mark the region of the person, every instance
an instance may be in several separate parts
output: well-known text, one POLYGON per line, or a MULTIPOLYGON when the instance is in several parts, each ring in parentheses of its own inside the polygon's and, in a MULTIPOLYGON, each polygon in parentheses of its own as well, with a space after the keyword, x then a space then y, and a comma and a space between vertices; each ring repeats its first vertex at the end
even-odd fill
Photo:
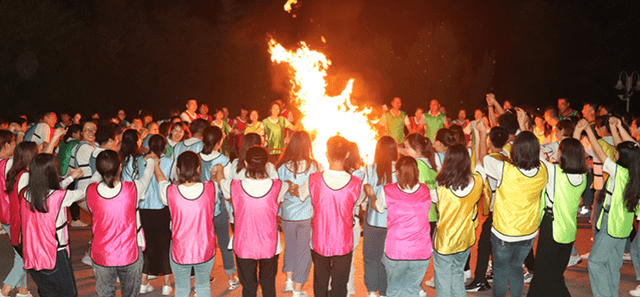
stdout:
POLYGON ((221 145, 219 149, 220 153, 221 153, 227 157, 229 157, 231 152, 231 147, 229 142, 230 136, 230 127, 228 122, 224 118, 224 112, 221 110, 217 110, 214 112, 215 118, 211 123, 211 125, 215 126, 221 129, 223 137, 221 141, 221 145))
MULTIPOLYGON (((310 246, 311 240, 311 222, 313 215, 311 200, 302 201, 286 192, 279 211, 285 243, 283 266, 282 270, 286 275, 285 287, 283 292, 287 293, 292 292, 294 297, 306 296, 306 292, 302 291, 303 286, 307 282, 312 263, 310 246)), ((306 131, 297 131, 291 136, 291 140, 285 149, 276 166, 280 180, 284 182, 290 181, 299 186, 303 184, 311 174, 320 170, 320 166, 313 157, 311 137, 306 131)))
MULTIPOLYGON (((484 198, 483 203, 483 212, 487 217, 482 226, 477 249, 476 265, 473 279, 465 288, 467 292, 475 292, 488 290, 492 287, 488 284, 486 272, 491 254, 491 233, 493 218, 493 208, 495 197, 495 193, 498 181, 490 177, 486 177, 484 182, 483 191, 484 198)), ((509 138, 509 133, 504 127, 497 126, 492 128, 489 133, 489 139, 488 143, 489 149, 489 155, 501 161, 510 161, 506 153, 503 148, 509 138)))
MULTIPOLYGON (((142 294, 153 291, 153 287, 148 282, 149 275, 158 276, 163 276, 162 295, 166 296, 170 295, 172 291, 171 282, 171 270, 169 257, 171 238, 171 216, 168 207, 164 206, 159 197, 159 186, 156 179, 151 179, 148 187, 144 194, 144 199, 139 202, 139 212, 141 225, 144 230, 145 240, 145 249, 143 252, 144 263, 142 269, 142 274, 139 292, 142 294)), ((149 141, 149 154, 153 154, 158 157, 158 165, 165 176, 169 175, 173 160, 164 154, 164 149, 166 145, 165 137, 158 135, 152 135, 149 141)), ((144 173, 148 167, 144 155, 137 158, 138 169, 144 173)))
MULTIPOLYGON (((222 192, 218 191, 216 199, 214 218, 214 226, 217 240, 222 256, 225 273, 228 277, 228 289, 232 291, 238 288, 240 284, 236 275, 236 268, 232 251, 228 249, 229 241, 229 217, 227 209, 224 203, 222 192)), ((210 173, 212 167, 218 164, 225 166, 229 163, 229 159, 218 151, 222 145, 223 133, 218 126, 208 126, 203 133, 203 148, 199 155, 201 163, 201 181, 205 182, 213 180, 210 173)))
POLYGON ((119 154, 111 150, 105 150, 99 154, 96 160, 96 168, 103 182, 90 184, 86 191, 87 206, 92 218, 92 239, 90 253, 93 263, 92 267, 96 278, 96 292, 98 296, 114 296, 116 289, 116 278, 120 279, 122 296, 138 296, 143 265, 142 249, 144 249, 145 241, 139 218, 138 207, 139 201, 145 198, 145 193, 153 175, 154 164, 157 156, 150 154, 146 156, 147 166, 140 178, 133 181, 121 181, 122 165, 119 154))
POLYGON ((209 110, 208 105, 206 104, 201 104, 201 105, 198 111, 199 118, 205 119, 206 120, 210 123, 213 122, 213 116, 212 116, 208 114, 209 110))
POLYGON ((484 171, 480 163, 485 153, 486 129, 483 123, 478 123, 476 130, 479 136, 479 140, 476 144, 478 162, 472 174, 471 168, 471 159, 465 146, 456 144, 448 148, 442 167, 436 178, 438 184, 437 195, 431 199, 437 202, 439 213, 438 225, 433 244, 434 248, 433 259, 436 290, 436 296, 466 296, 464 267, 470 253, 470 247, 476 242, 475 231, 475 222, 477 218, 477 203, 481 197, 485 176, 484 171))
POLYGON ((110 124, 105 124, 100 126, 97 130, 95 134, 95 142, 98 146, 92 151, 89 159, 89 163, 91 170, 91 176, 97 172, 96 163, 97 156, 104 150, 117 150, 118 145, 118 141, 116 135, 115 127, 110 124))
POLYGON ((415 116, 411 117, 406 117, 405 120, 405 125, 410 134, 414 133, 418 133, 422 135, 424 135, 425 131, 424 122, 424 109, 420 107, 418 107, 415 112, 415 116))
POLYGON ((139 134, 136 130, 130 129, 124 132, 120 144, 120 149, 118 154, 122 163, 121 179, 124 181, 133 181, 139 178, 139 172, 136 160, 141 154, 140 149, 140 143, 139 134))
POLYGON ((550 143, 550 137, 551 139, 550 132, 551 132, 546 123, 544 119, 544 114, 540 112, 538 112, 534 114, 534 120, 535 126, 533 127, 533 131, 537 138, 538 138, 540 145, 544 145, 550 143))
POLYGON ((21 234, 24 269, 27 269, 38 288, 38 295, 43 297, 54 296, 77 296, 77 289, 69 255, 68 238, 68 232, 66 224, 66 207, 85 197, 85 188, 80 188, 76 190, 63 190, 69 183, 83 175, 81 170, 70 170, 70 176, 60 184, 59 170, 55 155, 42 153, 33 157, 29 165, 29 172, 22 174, 18 183, 18 193, 20 193, 21 234))
POLYGON ((565 284, 563 275, 571 256, 572 244, 575 240, 577 229, 577 220, 576 215, 579 205, 581 196, 586 187, 586 174, 587 170, 584 149, 580 141, 573 138, 565 138, 560 144, 558 155, 559 166, 549 163, 545 163, 547 169, 548 179, 544 196, 544 207, 536 251, 535 264, 537 272, 534 276, 529 287, 528 296, 571 296, 565 284))
MULTIPOLYGON (((90 164, 90 159, 92 152, 96 147, 95 140, 95 135, 97 131, 97 125, 92 121, 87 121, 83 123, 81 132, 82 140, 76 145, 72 151, 72 154, 70 158, 70 164, 73 164, 73 168, 79 168, 83 170, 83 176, 76 181, 75 189, 86 188, 88 185, 92 175, 90 164)), ((70 224, 71 227, 87 227, 88 225, 84 222, 80 220, 80 209, 77 203, 71 205, 70 210, 72 220, 70 224)))
POLYGON ((575 116, 579 116, 579 115, 578 111, 571 108, 570 106, 570 102, 565 98, 559 98, 557 101, 558 114, 559 120, 564 120, 569 118, 570 117, 575 116))
POLYGON ((117 113, 117 117, 116 118, 118 123, 116 123, 125 127, 129 127, 131 125, 126 119, 126 114, 124 110, 123 109, 119 109, 117 113))
MULTIPOLYGON (((376 296, 377 292, 381 296, 387 296, 387 274, 383 263, 384 249, 384 243, 387 236, 387 211, 377 212, 373 206, 373 200, 368 198, 365 223, 364 221, 363 246, 362 250, 364 266, 364 279, 368 294, 368 296, 376 296)), ((373 164, 366 166, 367 184, 372 186, 375 197, 384 189, 385 185, 397 182, 395 164, 398 157, 398 152, 396 140, 389 136, 383 136, 378 140, 375 151, 373 164)))
MULTIPOLYGON (((294 119, 293 114, 290 110, 286 108, 286 104, 284 100, 280 99, 278 99, 274 101, 277 102, 280 106, 281 113, 279 114, 282 116, 286 119, 291 123, 293 124, 294 123, 294 119)), ((285 129, 285 144, 288 144, 290 138, 291 138, 292 134, 294 131, 290 129, 285 129)))
POLYGON ((545 165, 539 159, 539 146, 537 138, 532 132, 524 131, 517 135, 511 148, 511 155, 512 163, 498 160, 490 156, 485 156, 483 162, 487 175, 497 180, 497 186, 494 205, 492 234, 491 238, 494 275, 493 288, 494 296, 505 296, 509 286, 512 295, 521 295, 523 290, 524 278, 522 267, 524 260, 530 252, 538 232, 539 220, 539 209, 541 193, 547 182, 547 173, 545 165))
POLYGON ((248 115, 248 111, 243 104, 240 108, 240 115, 234 119, 231 128, 231 130, 235 136, 233 138, 231 141, 232 142, 232 148, 236 155, 239 155, 239 151, 242 145, 242 140, 245 134, 245 130, 247 126, 247 123, 249 119, 248 115))
POLYGON ((394 97, 391 103, 392 109, 387 111, 385 107, 385 112, 380 119, 379 124, 385 128, 385 135, 390 136, 395 139, 398 144, 402 144, 404 139, 404 125, 408 120, 405 112, 400 110, 402 105, 402 101, 400 97, 394 97))
POLYGON ((60 172, 63 176, 66 174, 70 164, 71 154, 74 147, 82 140, 81 135, 81 126, 76 124, 70 124, 68 128, 66 136, 63 140, 59 142, 58 147, 58 151, 57 155, 60 172))
POLYGON ((257 110, 252 110, 249 115, 249 120, 245 128, 245 135, 252 133, 258 134, 261 138, 261 143, 260 145, 264 142, 266 137, 264 124, 260 121, 259 120, 259 115, 257 110))
POLYGON ((188 124, 190 124, 197 119, 201 118, 200 117, 196 112, 198 108, 198 104, 196 100, 192 98, 187 100, 186 106, 186 110, 180 114, 180 117, 182 121, 188 124))
POLYGON ((555 108, 551 107, 547 107, 544 111, 544 119, 547 124, 552 128, 550 135, 551 135, 551 140, 550 138, 549 142, 554 142, 559 140, 556 137, 556 130, 557 125, 560 121, 559 117, 558 112, 555 108))
POLYGON ((24 141, 32 141, 36 143, 43 148, 51 141, 52 136, 52 132, 57 122, 57 117, 55 112, 49 111, 44 114, 42 121, 37 124, 25 133, 24 141))
POLYGON ((604 160, 603 171, 610 175, 605 185, 606 193, 602 211, 597 220, 597 227, 600 231, 594 235, 594 240, 588 260, 589 276, 593 296, 608 296, 618 294, 620 278, 620 271, 626 239, 632 231, 634 217, 640 197, 639 188, 635 186, 630 187, 627 185, 638 185, 640 176, 640 149, 637 144, 627 133, 618 119, 613 120, 611 130, 616 148, 617 159, 615 163, 605 152, 591 129, 587 129, 589 122, 583 119, 578 122, 574 135, 579 136, 581 132, 585 131, 595 153, 600 160, 604 160))
POLYGON ((56 123, 57 124, 53 127, 56 128, 63 128, 68 127, 72 124, 72 120, 68 111, 64 111, 60 112, 60 122, 56 123))
POLYGON ((191 288, 190 275, 193 268, 195 272, 195 290, 197 295, 201 297, 210 297, 210 283, 209 278, 211 274, 215 257, 215 230, 213 220, 215 209, 216 188, 212 181, 200 183, 201 173, 200 157, 194 151, 184 151, 176 160, 177 181, 173 186, 167 181, 166 177, 158 165, 156 165, 154 171, 159 184, 160 201, 169 208, 171 216, 172 235, 170 265, 174 276, 176 296, 188 296, 191 288))
POLYGON ((280 115, 280 106, 278 102, 271 103, 270 116, 266 118, 262 121, 266 136, 267 146, 270 156, 270 162, 275 163, 278 159, 285 146, 285 129, 295 130, 295 127, 287 119, 280 115))
POLYGON ((446 120, 446 115, 440 112, 441 105, 435 98, 430 101, 429 111, 424 114, 425 120, 425 132, 424 136, 430 139, 431 143, 435 141, 435 137, 437 132, 448 124, 446 120))
POLYGON ((143 138, 140 147, 141 152, 146 154, 148 151, 149 147, 148 143, 151 136, 158 134, 160 134, 159 127, 158 123, 151 121, 153 122, 149 122, 146 126, 146 128, 148 132, 147 136, 143 138))
POLYGON ((345 162, 349 155, 348 151, 349 141, 340 136, 333 136, 327 140, 327 157, 329 164, 329 168, 323 172, 318 172, 311 174, 306 182, 297 189, 302 202, 310 198, 313 206, 312 257, 314 264, 314 296, 326 296, 328 291, 330 278, 331 280, 331 294, 337 296, 346 296, 354 243, 353 232, 353 213, 355 205, 360 205, 365 196, 361 188, 361 179, 348 173, 345 169, 345 162))
POLYGON ((428 217, 423 215, 429 212, 431 205, 431 198, 428 187, 418 181, 419 173, 416 160, 412 157, 401 156, 395 164, 397 182, 385 185, 383 190, 376 196, 372 186, 368 184, 363 187, 367 197, 372 200, 372 207, 379 213, 387 210, 387 232, 384 247, 384 255, 383 262, 387 276, 388 287, 386 292, 387 296, 415 296, 419 294, 421 282, 427 270, 432 251, 432 242, 430 236, 430 227, 428 217))
POLYGON ((165 153, 166 157, 173 158, 173 151, 176 145, 180 142, 184 140, 185 135, 189 134, 189 129, 185 123, 181 121, 172 124, 167 137, 167 143, 165 153))
POLYGON ((464 109, 460 109, 458 113, 458 118, 452 121, 451 120, 451 124, 455 124, 460 126, 462 129, 465 135, 467 143, 471 138, 471 129, 470 122, 467 118, 466 110, 464 109))
POLYGON ((276 179, 270 179, 267 171, 268 153, 263 147, 253 146, 246 151, 246 176, 244 180, 226 179, 222 166, 217 166, 215 175, 224 197, 232 202, 236 221, 233 242, 233 248, 236 255, 236 259, 240 281, 243 287, 242 296, 256 296, 259 283, 262 290, 262 296, 276 297, 275 279, 277 274, 278 256, 281 249, 277 221, 278 206, 284 199, 284 195, 289 189, 289 184, 276 179), (258 265, 260 272, 257 276, 258 265))
MULTIPOLYGON (((4 130, 0 130, 0 222, 3 228, 11 239, 12 207, 9 194, 5 192, 7 185, 13 189, 13 184, 7 184, 7 175, 12 167, 14 162, 13 156, 16 145, 15 136, 10 131, 4 130)), ((26 272, 23 267, 24 263, 23 259, 16 249, 14 249, 14 261, 13 266, 4 280, 2 288, 0 291, 0 296, 8 296, 14 288, 18 289, 16 296, 21 297, 27 297, 31 296, 28 290, 26 282, 26 272)), ((12 216, 19 216, 20 214, 14 212, 12 216)), ((18 219, 13 218, 13 221, 21 221, 18 219)))
POLYGON ((208 123, 203 119, 195 119, 191 124, 189 128, 192 134, 190 138, 187 139, 180 142, 174 147, 172 155, 174 162, 171 174, 171 179, 175 180, 177 176, 177 172, 175 171, 177 163, 177 159, 183 152, 187 151, 191 151, 197 154, 202 150, 203 144, 202 140, 203 136, 203 132, 206 127, 210 126, 210 123, 208 123))

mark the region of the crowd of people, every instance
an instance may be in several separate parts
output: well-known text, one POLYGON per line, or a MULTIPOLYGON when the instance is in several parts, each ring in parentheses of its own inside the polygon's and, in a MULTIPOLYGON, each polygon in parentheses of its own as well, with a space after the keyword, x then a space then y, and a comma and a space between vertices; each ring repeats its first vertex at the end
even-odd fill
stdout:
MULTIPOLYGON (((640 241, 636 240, 634 223, 640 198, 640 129, 637 118, 614 115, 610 108, 585 102, 581 114, 563 97, 555 107, 537 110, 527 106, 514 107, 507 101, 500 105, 493 94, 487 94, 487 110, 474 110, 474 120, 467 120, 464 108, 451 120, 438 100, 430 100, 428 112, 419 107, 412 117, 402 111, 402 99, 395 97, 375 124, 380 131, 373 162, 366 164, 359 155, 358 144, 336 134, 327 141, 326 163, 317 161, 312 153, 312 138, 280 100, 271 103, 268 116, 260 121, 258 111, 241 108, 239 116, 230 120, 228 108, 219 108, 210 115, 208 106, 190 98, 183 113, 172 109, 170 119, 154 121, 152 112, 142 111, 129 123, 123 110, 104 120, 96 112, 86 121, 77 113, 63 113, 47 112, 29 127, 26 116, 0 126, 0 220, 15 249, 13 268, 4 281, 0 296, 8 296, 16 288, 18 297, 31 297, 26 285, 26 271, 32 276, 40 296, 74 296, 78 294, 69 252, 68 227, 88 227, 80 218, 81 208, 90 214, 92 237, 82 262, 93 267, 97 296, 115 296, 116 282, 121 282, 121 296, 137 296, 154 290, 148 279, 163 276, 162 295, 190 296, 192 276, 197 296, 208 297, 216 249, 220 251, 229 291, 242 287, 242 296, 256 296, 259 287, 263 296, 275 296, 279 254, 283 254, 284 292, 296 297, 308 295, 304 291, 313 263, 313 291, 315 296, 354 296, 354 253, 361 240, 367 296, 427 296, 425 286, 435 287, 436 296, 464 296, 468 293, 492 289, 494 296, 522 295, 524 283, 530 283, 528 296, 570 296, 563 277, 566 268, 583 260, 572 245, 576 239, 578 217, 590 217, 593 227, 593 245, 586 259, 593 296, 617 296, 623 259, 630 257, 640 280, 640 241), (470 270, 471 246, 478 244, 474 275, 470 270), (434 268, 434 278, 422 283, 431 262, 434 268), (480 228, 479 215, 487 216, 480 228)), ((640 297, 640 285, 629 294, 640 297)))

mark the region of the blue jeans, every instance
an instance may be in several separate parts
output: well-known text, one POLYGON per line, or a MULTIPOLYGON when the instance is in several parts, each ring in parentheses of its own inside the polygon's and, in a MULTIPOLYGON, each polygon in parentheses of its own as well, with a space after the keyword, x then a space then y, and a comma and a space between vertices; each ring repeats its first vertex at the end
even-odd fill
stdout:
POLYGON ((57 251, 56 258, 56 262, 54 268, 50 270, 28 270, 32 277, 38 288, 38 295, 42 297, 74 297, 78 295, 74 274, 67 250, 57 251))
POLYGON ((469 247, 466 251, 448 255, 439 254, 437 251, 433 250, 433 264, 435 273, 436 297, 443 296, 466 296, 465 284, 464 267, 466 262, 469 257, 471 249, 469 247))
POLYGON ((512 242, 503 241, 497 237, 492 232, 491 237, 494 276, 493 287, 493 296, 506 296, 507 290, 510 287, 511 296, 521 296, 523 291, 524 279, 522 266, 525 259, 531 250, 535 240, 535 238, 527 240, 512 242))
MULTIPOLYGON (((11 249, 14 251, 14 262, 13 266, 11 270, 3 282, 4 284, 13 288, 20 287, 27 287, 26 282, 26 277, 25 279, 26 272, 23 268, 24 266, 24 262, 22 258, 15 249, 11 249)), ((10 237, 10 225, 1 224, 6 231, 10 237)))
POLYGON ((387 296, 391 297, 396 296, 418 296, 419 294, 421 283, 427 271, 429 264, 429 259, 425 260, 393 260, 389 258, 385 254, 382 259, 382 262, 386 270, 388 287, 387 288, 387 296))
POLYGON ((173 273, 175 284, 175 296, 189 296, 191 289, 191 283, 190 279, 192 267, 195 272, 195 291, 199 297, 211 297, 210 286, 210 278, 214 263, 215 256, 207 262, 193 265, 184 265, 176 263, 170 253, 170 265, 173 273))
POLYGON ((594 240, 588 260, 588 270, 593 296, 618 296, 620 280, 620 270, 623 264, 623 255, 626 238, 613 238, 608 233, 608 213, 604 212, 600 230, 594 237, 594 240))

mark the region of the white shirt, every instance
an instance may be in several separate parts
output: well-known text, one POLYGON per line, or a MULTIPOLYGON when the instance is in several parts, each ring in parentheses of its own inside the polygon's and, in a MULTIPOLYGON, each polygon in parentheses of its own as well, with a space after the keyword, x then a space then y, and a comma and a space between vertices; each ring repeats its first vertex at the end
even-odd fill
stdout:
POLYGON ((32 137, 29 141, 32 141, 40 145, 44 143, 48 143, 51 139, 52 135, 51 134, 51 129, 47 123, 41 122, 36 125, 34 133, 32 137))

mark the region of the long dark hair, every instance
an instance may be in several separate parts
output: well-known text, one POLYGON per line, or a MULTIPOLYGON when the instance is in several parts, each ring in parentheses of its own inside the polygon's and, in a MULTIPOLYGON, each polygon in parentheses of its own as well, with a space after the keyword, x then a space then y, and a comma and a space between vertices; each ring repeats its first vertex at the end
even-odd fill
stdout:
POLYGON ((358 169, 364 166, 364 162, 360 155, 359 150, 357 143, 347 141, 347 149, 349 154, 345 160, 344 165, 344 169, 347 173, 351 174, 358 169))
POLYGON ((245 167, 244 160, 245 162, 246 157, 246 153, 249 148, 258 145, 258 146, 262 143, 262 139, 261 136, 256 133, 247 133, 242 140, 242 145, 240 153, 237 164, 236 173, 240 173, 245 167))
MULTIPOLYGON (((141 155, 139 146, 138 145, 139 136, 137 131, 132 129, 128 129, 123 133, 122 138, 121 145, 119 153, 118 153, 123 164, 127 164, 131 160, 141 155)), ((137 162, 133 162, 133 171, 131 174, 133 180, 137 174, 137 162)))
POLYGON ((157 135, 152 135, 149 139, 148 146, 149 144, 149 152, 153 152, 156 156, 160 157, 164 154, 166 147, 166 141, 165 137, 160 134, 155 134, 157 135))
POLYGON ((418 133, 413 133, 408 135, 405 139, 405 143, 418 153, 420 156, 425 157, 433 168, 431 168, 435 170, 435 151, 431 142, 430 139, 418 133))
POLYGON ((96 159, 96 170, 100 173, 105 184, 110 188, 114 188, 115 184, 114 183, 120 169, 121 164, 121 160, 119 155, 115 151, 111 150, 106 150, 99 153, 96 159))
POLYGON ((5 185, 6 186, 5 193, 10 194, 13 192, 14 186, 20 173, 28 168, 30 163, 32 159, 38 152, 38 147, 36 143, 27 141, 26 142, 22 142, 17 145, 14 151, 13 160, 13 165, 7 173, 5 185))
POLYGON ((392 182, 393 167, 393 163, 398 159, 398 155, 397 144, 395 139, 389 136, 383 136, 378 140, 375 151, 374 157, 374 161, 376 169, 376 173, 378 178, 377 184, 378 186, 387 184, 392 182))
POLYGON ((446 153, 444 161, 441 170, 436 177, 439 186, 443 186, 447 188, 451 188, 453 190, 463 189, 468 186, 472 175, 470 168, 471 168, 471 161, 467 150, 461 143, 450 146, 446 153))
POLYGON ((577 140, 573 138, 566 138, 561 141, 558 150, 560 154, 560 166, 563 171, 568 174, 582 174, 587 172, 587 168, 584 156, 585 156, 585 151, 583 145, 577 140))
POLYGON ((539 155, 540 153, 540 147, 539 142, 536 136, 532 132, 524 131, 519 134, 516 137, 511 148, 511 156, 513 161, 513 165, 521 169, 526 170, 530 170, 539 167, 540 163, 539 155))
POLYGON ((629 212, 635 212, 637 204, 640 199, 640 149, 637 143, 629 141, 625 141, 616 145, 616 149, 619 155, 617 162, 617 164, 627 169, 629 174, 629 180, 625 186, 624 199, 626 207, 629 212))
POLYGON ((268 177, 268 174, 266 170, 266 166, 268 161, 268 154, 266 150, 262 147, 258 146, 253 146, 247 150, 246 155, 245 162, 247 163, 245 175, 246 177, 254 179, 263 179, 268 177))
POLYGON ((185 183, 190 182, 201 182, 200 165, 200 157, 194 152, 190 151, 186 151, 180 155, 177 160, 177 169, 179 169, 177 185, 185 183))
POLYGON ((60 190, 59 181, 59 170, 56 156, 51 154, 42 153, 33 157, 30 163, 29 182, 25 190, 24 195, 30 197, 27 200, 30 206, 32 212, 36 211, 42 213, 48 213, 48 208, 46 202, 50 190, 60 190))
POLYGON ((292 135, 288 145, 285 149, 277 163, 276 168, 279 168, 289 162, 292 163, 294 178, 296 178, 297 173, 308 172, 312 164, 318 169, 318 165, 313 156, 311 138, 309 134, 305 131, 295 131, 292 135), (307 167, 302 170, 298 166, 301 161, 305 161, 307 167))
POLYGON ((215 126, 209 126, 203 130, 203 146, 202 153, 207 155, 211 153, 222 139, 222 131, 219 127, 215 126))
POLYGON ((457 139, 455 135, 449 129, 445 128, 442 128, 437 131, 434 139, 437 141, 441 142, 445 147, 449 147, 457 142, 457 139))

